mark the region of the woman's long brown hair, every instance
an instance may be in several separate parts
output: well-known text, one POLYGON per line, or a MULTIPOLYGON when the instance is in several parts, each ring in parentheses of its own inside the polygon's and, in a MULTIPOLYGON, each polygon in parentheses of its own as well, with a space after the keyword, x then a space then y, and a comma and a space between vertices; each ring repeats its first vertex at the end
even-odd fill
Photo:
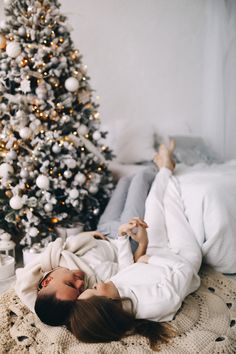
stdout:
POLYGON ((125 310, 125 306, 127 309, 127 303, 129 303, 132 309, 132 303, 130 299, 111 299, 95 296, 85 300, 77 300, 66 327, 76 336, 76 338, 84 342, 91 343, 118 341, 123 337, 132 334, 139 334, 146 337, 149 341, 150 345, 153 350, 158 349, 158 345, 162 343, 167 343, 170 338, 174 336, 174 331, 170 325, 166 323, 160 323, 143 319, 135 319, 135 317, 132 310, 125 310))

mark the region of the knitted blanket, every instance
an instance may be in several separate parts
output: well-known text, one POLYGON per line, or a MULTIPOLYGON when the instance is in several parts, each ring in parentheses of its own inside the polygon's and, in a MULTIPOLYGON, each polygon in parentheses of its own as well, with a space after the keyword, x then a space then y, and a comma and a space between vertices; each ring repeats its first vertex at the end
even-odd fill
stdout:
MULTIPOLYGON (((236 353, 236 282, 209 268, 203 268, 201 272, 202 283, 200 289, 187 297, 172 323, 177 330, 177 336, 167 345, 161 345, 158 353, 165 354, 197 354, 236 353)), ((41 323, 34 314, 30 312, 20 301, 12 288, 0 296, 0 353, 23 354, 29 353, 32 354, 105 354, 118 354, 122 353, 137 354, 149 354, 154 353, 150 348, 145 338, 138 336, 130 336, 118 342, 113 342, 106 344, 87 344, 81 343, 72 336, 65 328, 59 327, 50 327, 41 323)))

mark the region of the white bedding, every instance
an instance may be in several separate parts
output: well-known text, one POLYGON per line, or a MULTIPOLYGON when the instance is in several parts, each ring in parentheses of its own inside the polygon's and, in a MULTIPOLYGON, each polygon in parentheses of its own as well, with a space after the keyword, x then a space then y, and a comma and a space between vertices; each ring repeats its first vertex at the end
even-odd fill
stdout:
POLYGON ((223 164, 217 164, 209 165, 201 163, 191 167, 181 164, 177 166, 175 174, 179 181, 181 189, 186 215, 195 233, 197 239, 202 248, 204 259, 205 262, 213 266, 217 270, 224 273, 236 273, 236 159, 223 164))

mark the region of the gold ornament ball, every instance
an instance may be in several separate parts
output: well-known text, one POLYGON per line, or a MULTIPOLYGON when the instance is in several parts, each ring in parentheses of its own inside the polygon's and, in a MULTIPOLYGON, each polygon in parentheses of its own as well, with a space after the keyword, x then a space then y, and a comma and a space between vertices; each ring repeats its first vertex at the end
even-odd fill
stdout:
POLYGON ((20 222, 21 220, 20 216, 18 215, 17 214, 15 218, 16 222, 20 222))
POLYGON ((6 47, 6 42, 7 44, 5 36, 1 34, 0 35, 0 49, 5 49, 6 47))
POLYGON ((51 219, 51 223, 55 224, 59 222, 59 219, 55 217, 54 217, 52 218, 51 219))
POLYGON ((9 198, 11 198, 13 195, 13 193, 9 190, 5 192, 5 195, 9 198))
POLYGON ((51 77, 49 80, 51 84, 55 87, 58 87, 60 82, 58 78, 54 77, 51 77))
POLYGON ((20 63, 20 66, 23 67, 27 66, 28 64, 28 59, 27 58, 23 58, 20 63))

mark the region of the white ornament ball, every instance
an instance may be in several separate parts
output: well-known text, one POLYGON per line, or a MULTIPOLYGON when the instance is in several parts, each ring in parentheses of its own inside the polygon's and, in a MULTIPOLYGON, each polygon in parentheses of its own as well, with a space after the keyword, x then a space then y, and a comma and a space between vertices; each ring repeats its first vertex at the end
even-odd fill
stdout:
POLYGON ((48 203, 44 205, 44 210, 47 212, 51 212, 53 209, 53 205, 50 203, 48 203))
POLYGON ((23 202, 22 198, 18 196, 15 196, 11 198, 9 202, 10 205, 12 209, 17 210, 21 209, 23 206, 23 202))
POLYGON ((21 48, 19 43, 15 42, 10 42, 7 44, 6 51, 7 55, 12 58, 15 58, 19 56, 21 52, 21 48))
POLYGON ((86 180, 86 178, 84 174, 80 173, 78 173, 77 175, 76 173, 75 180, 75 181, 79 183, 81 186, 86 180))
POLYGON ((8 69, 8 65, 6 63, 2 63, 1 65, 1 69, 4 71, 6 71, 8 69))
POLYGON ((72 172, 70 170, 66 170, 64 173, 65 178, 69 179, 72 175, 72 172))
POLYGON ((70 189, 69 196, 73 199, 77 199, 79 196, 79 191, 76 189, 72 189, 71 191, 70 189))
POLYGON ((4 241, 10 241, 11 237, 12 236, 8 233, 5 232, 0 235, 0 239, 4 241))
POLYGON ((58 64, 58 58, 56 57, 54 57, 51 59, 51 63, 55 65, 58 64))
POLYGON ((17 157, 17 153, 13 150, 12 150, 8 152, 6 156, 9 160, 15 160, 17 157))
POLYGON ((93 134, 93 139, 95 140, 99 140, 101 137, 101 135, 99 131, 95 131, 93 134))
POLYGON ((39 175, 36 180, 36 184, 40 189, 44 189, 45 190, 49 189, 49 178, 47 176, 43 175, 39 175))
POLYGON ((36 94, 38 98, 43 100, 44 99, 45 99, 47 95, 47 91, 45 87, 44 86, 40 86, 36 88, 36 94))
POLYGON ((93 185, 92 184, 89 188, 89 192, 92 194, 94 194, 98 192, 98 187, 93 185))
POLYGON ((57 154, 61 152, 61 146, 60 148, 59 144, 54 144, 52 148, 52 151, 57 154))
POLYGON ((9 175, 14 173, 14 169, 13 168, 10 164, 6 163, 2 163, 0 166, 0 177, 7 178, 9 175))
POLYGON ((79 83, 77 79, 73 77, 68 78, 65 82, 65 87, 69 92, 73 92, 77 91, 79 87, 79 83))
POLYGON ((19 134, 21 138, 27 140, 25 139, 29 139, 32 135, 32 130, 30 128, 26 127, 22 128, 21 128, 19 132, 19 134))
POLYGON ((26 32, 25 26, 24 28, 23 26, 18 29, 18 34, 21 36, 25 36, 26 32))
POLYGON ((88 133, 88 128, 84 125, 83 124, 79 126, 77 130, 77 131, 80 135, 84 135, 88 133))
POLYGON ((24 169, 22 171, 21 169, 20 176, 22 178, 27 178, 29 175, 28 171, 24 169))
POLYGON ((39 231, 36 227, 31 227, 28 232, 31 237, 36 237, 38 235, 39 231))
POLYGON ((60 34, 61 33, 64 33, 65 32, 65 28, 62 26, 60 26, 58 30, 60 34))
POLYGON ((71 120, 70 116, 67 115, 63 115, 61 119, 62 123, 66 123, 70 121, 71 120))
POLYGON ((69 159, 65 161, 65 162, 68 167, 68 168, 72 169, 76 167, 77 166, 77 162, 73 159, 69 159))
POLYGON ((24 111, 22 110, 20 110, 16 112, 16 115, 17 119, 21 119, 25 118, 26 115, 24 111))

